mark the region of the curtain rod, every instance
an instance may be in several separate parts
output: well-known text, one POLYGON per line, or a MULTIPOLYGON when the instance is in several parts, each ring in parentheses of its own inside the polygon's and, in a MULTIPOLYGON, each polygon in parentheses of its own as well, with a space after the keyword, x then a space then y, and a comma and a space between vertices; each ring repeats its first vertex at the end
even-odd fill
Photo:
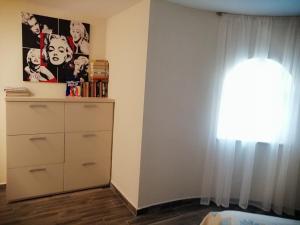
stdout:
POLYGON ((299 18, 298 17, 300 18, 300 16, 298 15, 277 15, 279 16, 273 15, 253 15, 249 14, 251 15, 243 14, 234 13, 220 12, 216 12, 216 15, 221 16, 223 16, 225 14, 237 15, 246 16, 253 16, 268 17, 295 17, 299 18))

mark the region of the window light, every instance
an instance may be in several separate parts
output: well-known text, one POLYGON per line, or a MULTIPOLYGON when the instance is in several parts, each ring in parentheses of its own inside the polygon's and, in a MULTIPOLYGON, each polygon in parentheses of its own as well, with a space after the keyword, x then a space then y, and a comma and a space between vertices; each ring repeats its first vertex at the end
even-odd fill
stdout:
POLYGON ((219 115, 217 135, 219 139, 227 139, 262 142, 271 142, 276 139, 280 138, 280 134, 287 121, 287 112, 289 96, 289 91, 291 88, 291 75, 280 64, 273 60, 267 59, 253 58, 240 63, 226 76, 223 85, 219 115))

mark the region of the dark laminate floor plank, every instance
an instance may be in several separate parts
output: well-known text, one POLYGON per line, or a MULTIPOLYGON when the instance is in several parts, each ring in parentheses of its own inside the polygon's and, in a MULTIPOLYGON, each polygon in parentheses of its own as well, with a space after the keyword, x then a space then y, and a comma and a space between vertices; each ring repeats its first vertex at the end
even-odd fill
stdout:
POLYGON ((187 225, 185 224, 194 225, 199 225, 201 221, 203 218, 202 216, 196 213, 189 213, 191 214, 182 215, 172 218, 162 221, 157 222, 150 225, 187 225))
MULTIPOLYGON (((0 190, 0 225, 199 225, 201 221, 208 212, 213 211, 218 211, 223 209, 215 206, 211 206, 207 207, 199 205, 199 201, 195 200, 187 200, 179 204, 170 203, 161 207, 152 207, 145 212, 147 213, 136 217, 130 212, 121 198, 109 188, 100 188, 64 194, 11 203, 6 203, 5 190, 0 190)), ((249 208, 248 211, 250 211, 262 213, 263 212, 256 209, 249 208)), ((237 206, 230 209, 240 210, 237 206)))
POLYGON ((163 209, 156 212, 147 212, 147 214, 138 216, 127 222, 131 225, 147 225, 155 223, 155 222, 164 220, 175 217, 180 215, 180 214, 172 209, 163 209))

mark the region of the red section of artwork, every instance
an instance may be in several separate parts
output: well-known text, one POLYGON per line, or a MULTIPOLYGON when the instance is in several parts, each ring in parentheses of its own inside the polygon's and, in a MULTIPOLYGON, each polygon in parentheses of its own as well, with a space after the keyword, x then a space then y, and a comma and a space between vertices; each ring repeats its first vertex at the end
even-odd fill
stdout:
POLYGON ((74 53, 75 51, 75 46, 73 41, 73 37, 72 36, 68 36, 67 39, 68 43, 71 48, 74 53))
POLYGON ((38 82, 51 83, 57 83, 57 79, 55 77, 51 79, 46 81, 41 81, 41 80, 38 82))

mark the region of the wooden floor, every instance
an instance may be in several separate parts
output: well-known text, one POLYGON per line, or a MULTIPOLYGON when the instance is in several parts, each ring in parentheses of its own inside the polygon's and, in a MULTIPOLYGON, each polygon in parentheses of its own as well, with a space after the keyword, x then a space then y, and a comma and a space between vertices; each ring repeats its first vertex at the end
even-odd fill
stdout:
POLYGON ((193 203, 178 207, 172 206, 161 209, 155 209, 151 210, 144 215, 136 217, 128 210, 122 199, 109 188, 102 189, 100 188, 90 190, 58 195, 31 200, 12 203, 6 203, 5 194, 5 190, 0 190, 0 225, 7 225, 19 224, 26 225, 52 225, 56 224, 67 225, 128 225, 144 225, 148 224, 155 225, 178 225, 182 224, 187 225, 199 225, 201 220, 210 210, 206 208, 197 206, 193 203))
POLYGON ((17 225, 15 224, 27 225, 115 225, 199 225, 204 216, 211 211, 218 211, 221 209, 214 206, 207 207, 199 205, 199 201, 192 200, 190 201, 184 201, 184 204, 172 204, 162 207, 154 207, 149 210, 145 214, 135 217, 128 209, 121 198, 109 188, 103 189, 99 188, 90 190, 64 194, 12 203, 6 203, 5 190, 0 190, 0 225, 17 225))

